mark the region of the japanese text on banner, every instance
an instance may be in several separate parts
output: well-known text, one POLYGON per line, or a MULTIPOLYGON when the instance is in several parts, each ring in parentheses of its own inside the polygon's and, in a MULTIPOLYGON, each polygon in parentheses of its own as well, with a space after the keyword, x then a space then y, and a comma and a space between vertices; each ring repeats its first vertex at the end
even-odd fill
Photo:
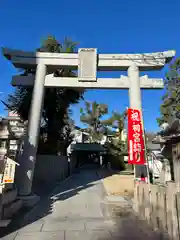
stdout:
POLYGON ((144 148, 145 148, 144 144, 143 133, 141 118, 141 113, 139 110, 135 109, 128 109, 128 154, 129 152, 128 163, 131 164, 145 164, 145 153, 144 148))

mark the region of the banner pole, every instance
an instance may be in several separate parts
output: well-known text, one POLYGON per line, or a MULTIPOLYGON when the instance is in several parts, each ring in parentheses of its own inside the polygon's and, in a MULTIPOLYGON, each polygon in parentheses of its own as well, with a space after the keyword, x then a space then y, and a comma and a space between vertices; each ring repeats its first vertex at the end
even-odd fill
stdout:
POLYGON ((149 171, 148 157, 146 143, 146 138, 144 125, 144 121, 142 111, 141 109, 141 120, 142 128, 143 136, 144 146, 144 150, 145 162, 147 173, 147 182, 149 183, 150 182, 149 171))
POLYGON ((143 131, 144 147, 145 148, 144 151, 146 163, 144 164, 146 164, 147 174, 147 182, 149 190, 148 193, 149 191, 148 196, 149 194, 149 199, 150 205, 152 201, 151 196, 151 186, 149 172, 149 166, 148 157, 146 143, 146 138, 144 126, 144 122, 143 118, 142 111, 141 112, 142 125, 143 131))

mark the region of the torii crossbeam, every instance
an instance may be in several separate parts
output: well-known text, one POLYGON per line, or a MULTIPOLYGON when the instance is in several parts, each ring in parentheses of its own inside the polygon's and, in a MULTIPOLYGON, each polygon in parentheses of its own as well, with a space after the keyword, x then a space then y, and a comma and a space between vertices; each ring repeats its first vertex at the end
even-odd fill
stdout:
MULTIPOLYGON (((130 82, 128 77, 123 75, 119 78, 97 78, 96 82, 92 81, 88 82, 84 82, 80 81, 77 77, 55 77, 54 74, 48 74, 50 75, 46 75, 45 80, 44 87, 52 88, 55 87, 77 88, 96 89, 129 89, 130 87, 130 82)), ((147 75, 143 75, 145 76, 140 77, 140 85, 141 89, 160 89, 164 88, 164 86, 163 79, 159 78, 150 78, 149 79, 147 75)), ((12 79, 12 85, 15 86, 27 86, 32 87, 34 84, 35 80, 35 76, 30 75, 28 76, 14 76, 12 79)))

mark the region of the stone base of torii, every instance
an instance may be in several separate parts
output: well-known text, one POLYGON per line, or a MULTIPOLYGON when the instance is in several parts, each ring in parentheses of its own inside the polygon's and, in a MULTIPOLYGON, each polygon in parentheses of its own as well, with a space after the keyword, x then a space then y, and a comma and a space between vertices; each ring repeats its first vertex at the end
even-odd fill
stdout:
MULTIPOLYGON (((22 158, 20 163, 21 173, 21 181, 18 182, 19 194, 23 200, 30 204, 35 203, 39 198, 32 193, 32 185, 37 149, 40 124, 42 105, 43 105, 44 91, 45 87, 59 87, 93 89, 129 89, 129 102, 130 108, 142 110, 141 95, 141 89, 160 89, 164 87, 162 79, 152 79, 147 76, 140 77, 140 71, 148 71, 162 69, 166 63, 170 62, 175 55, 175 51, 171 51, 145 54, 97 54, 97 49, 79 49, 78 54, 64 53, 55 53, 25 52, 3 48, 3 55, 17 68, 32 68, 36 69, 36 73, 35 77, 31 75, 27 76, 14 76, 12 80, 13 86, 33 86, 34 84, 29 121, 29 126, 27 135, 25 140, 22 158), (47 75, 47 69, 54 70, 59 67, 72 69, 73 70, 78 69, 78 74, 77 78, 69 78, 55 77, 53 74, 47 75), (129 76, 122 76, 119 78, 97 78, 97 70, 104 71, 108 71, 127 70, 129 76)), ((142 174, 147 177, 147 165, 137 165, 135 178, 138 178, 142 174)))

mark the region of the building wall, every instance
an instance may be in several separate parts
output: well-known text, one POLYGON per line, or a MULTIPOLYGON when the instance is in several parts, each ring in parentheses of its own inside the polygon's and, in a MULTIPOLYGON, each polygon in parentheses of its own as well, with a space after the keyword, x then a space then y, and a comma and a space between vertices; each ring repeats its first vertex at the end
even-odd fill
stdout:
POLYGON ((47 183, 59 181, 66 177, 68 173, 68 164, 67 157, 63 156, 42 155, 37 155, 36 163, 35 168, 34 176, 34 180, 38 182, 42 182, 46 184, 47 183))

